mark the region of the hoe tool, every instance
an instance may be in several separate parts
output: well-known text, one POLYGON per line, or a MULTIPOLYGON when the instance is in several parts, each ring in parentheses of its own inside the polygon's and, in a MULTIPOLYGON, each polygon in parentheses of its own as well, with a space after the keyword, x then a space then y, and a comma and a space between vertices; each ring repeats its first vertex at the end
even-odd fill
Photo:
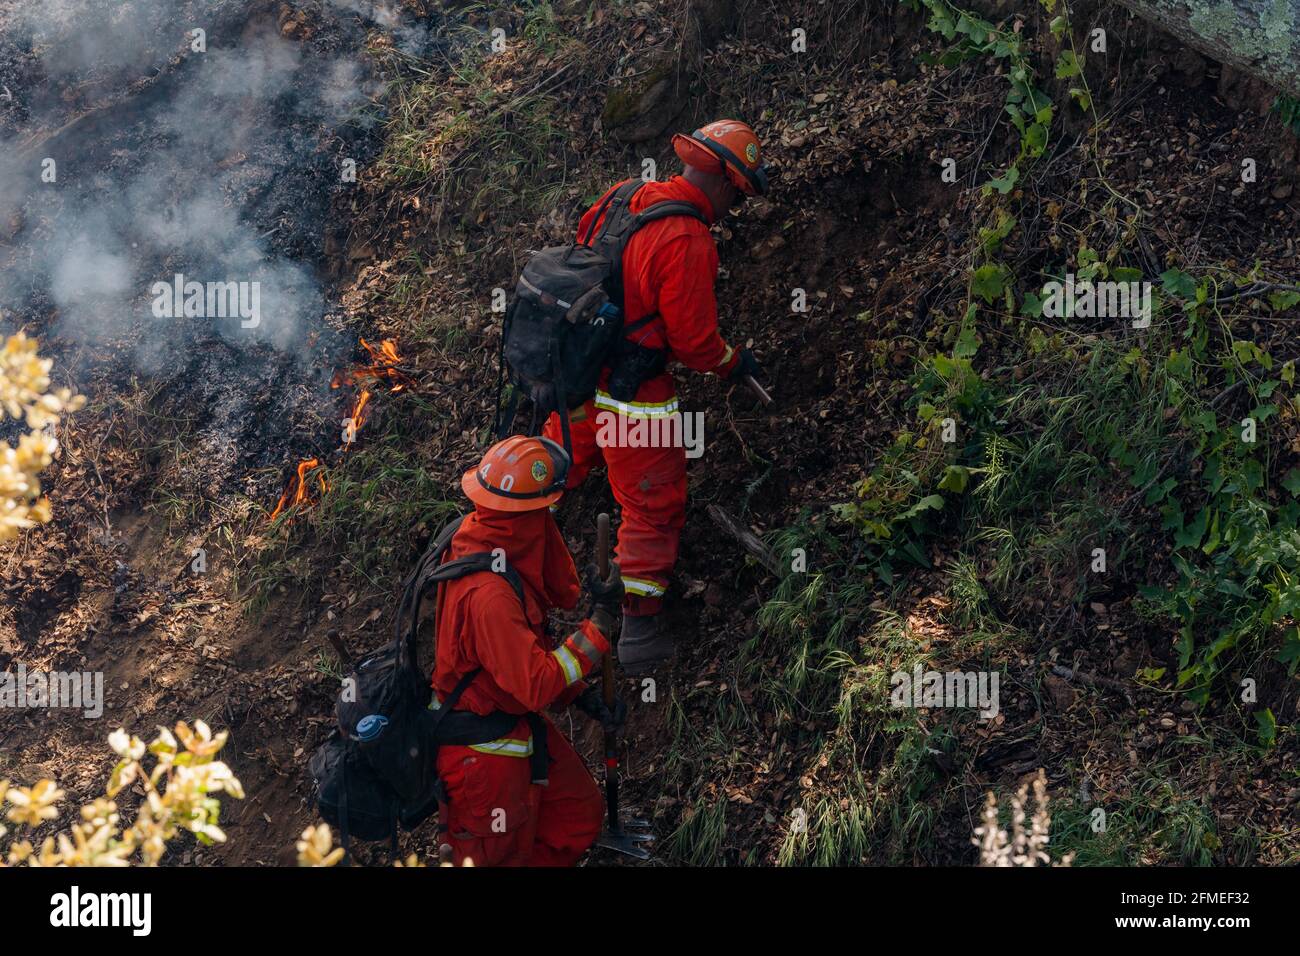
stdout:
MULTIPOLYGON (((605 767, 604 775, 607 809, 607 826, 595 845, 644 861, 650 858, 649 850, 640 844, 654 841, 650 820, 631 818, 624 824, 619 819, 619 782, 618 731, 606 729, 604 733, 605 767)), ((609 573, 609 545, 610 521, 608 513, 600 513, 597 524, 597 566, 600 577, 603 581, 609 573)), ((602 689, 605 706, 612 710, 614 704, 615 686, 612 653, 603 656, 602 689)))

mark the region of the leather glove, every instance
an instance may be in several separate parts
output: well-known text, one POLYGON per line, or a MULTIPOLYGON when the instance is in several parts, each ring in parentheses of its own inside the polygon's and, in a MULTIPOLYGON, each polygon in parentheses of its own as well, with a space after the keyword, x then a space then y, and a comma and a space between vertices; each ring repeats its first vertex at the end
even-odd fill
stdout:
POLYGON ((603 729, 608 732, 616 732, 626 723, 627 709, 625 702, 615 694, 613 708, 605 706, 601 688, 592 685, 574 700, 574 706, 592 719, 600 723, 603 729))
POLYGON ((752 351, 748 349, 742 349, 739 354, 739 361, 735 364, 727 377, 729 381, 741 381, 747 375, 759 380, 763 373, 762 369, 752 351))
POLYGON ((597 566, 593 563, 586 566, 584 573, 586 587, 591 595, 594 609, 603 610, 612 618, 617 619, 624 596, 624 588, 619 567, 615 561, 609 563, 609 575, 603 582, 599 577, 597 566))

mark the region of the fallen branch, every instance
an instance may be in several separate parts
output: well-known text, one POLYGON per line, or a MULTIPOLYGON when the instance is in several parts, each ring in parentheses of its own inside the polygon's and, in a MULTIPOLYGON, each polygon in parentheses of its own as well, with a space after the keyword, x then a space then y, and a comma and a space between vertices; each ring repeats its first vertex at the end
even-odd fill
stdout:
POLYGON ((738 542, 747 553, 775 575, 781 577, 784 573, 784 567, 779 557, 737 519, 716 504, 710 504, 707 509, 710 518, 724 531, 738 542))
POLYGON ((1123 695, 1127 702, 1132 705, 1133 699, 1129 685, 1118 680, 1071 669, 1062 665, 1054 664, 1051 669, 1053 674, 1068 681, 1077 680, 1086 685, 1113 690, 1123 695))
POLYGON ((1300 291, 1300 286, 1285 283, 1263 282, 1257 282, 1231 294, 1215 296, 1215 304, 1246 298, 1261 297, 1268 293, 1278 291, 1286 291, 1295 292, 1300 291))

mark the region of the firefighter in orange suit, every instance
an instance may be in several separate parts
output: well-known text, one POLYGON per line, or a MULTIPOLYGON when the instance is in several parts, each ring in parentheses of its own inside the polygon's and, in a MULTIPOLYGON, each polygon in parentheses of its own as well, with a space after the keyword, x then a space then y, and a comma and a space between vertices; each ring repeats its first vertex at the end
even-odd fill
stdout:
POLYGON ((443 583, 440 591, 433 689, 444 700, 464 675, 480 667, 454 708, 484 715, 502 711, 520 716, 514 728, 502 738, 473 746, 441 745, 437 767, 448 797, 447 836, 457 863, 469 858, 477 865, 574 865, 601 832, 604 806, 600 791, 579 755, 542 711, 574 705, 613 729, 621 723, 627 710, 620 700, 611 711, 583 678, 601 664, 624 596, 616 563, 605 582, 598 579, 593 565, 586 570, 594 604, 592 614, 559 643, 545 633, 548 610, 574 608, 582 592, 575 566, 548 507, 561 497, 570 462, 563 448, 545 438, 513 436, 491 447, 477 467, 463 475, 462 488, 475 507, 454 535, 446 560, 499 548, 523 582, 524 604, 502 574, 476 574, 443 583))
MULTIPOLYGON (((672 656, 675 643, 659 621, 662 603, 677 556, 687 497, 685 447, 624 447, 597 440, 601 434, 627 434, 628 421, 603 430, 609 417, 661 419, 679 414, 675 383, 665 365, 674 360, 693 370, 732 379, 761 373, 753 353, 727 345, 719 333, 714 284, 720 260, 707 224, 687 216, 675 216, 648 223, 631 237, 623 253, 623 319, 628 331, 624 352, 651 359, 631 401, 619 401, 608 393, 611 370, 605 369, 595 398, 571 413, 571 442, 574 459, 567 486, 576 487, 595 464, 606 464, 613 493, 622 510, 616 554, 626 592, 622 633, 617 646, 618 661, 628 674, 645 673, 672 656)), ((710 224, 720 220, 738 200, 767 192, 767 176, 754 130, 737 120, 720 120, 672 141, 684 171, 665 182, 650 182, 636 192, 629 207, 634 213, 663 200, 682 200, 694 205, 710 224)), ((604 215, 598 212, 608 192, 581 217, 577 239, 596 235, 604 215)), ((553 413, 543 433, 552 440, 561 441, 561 420, 553 413)))

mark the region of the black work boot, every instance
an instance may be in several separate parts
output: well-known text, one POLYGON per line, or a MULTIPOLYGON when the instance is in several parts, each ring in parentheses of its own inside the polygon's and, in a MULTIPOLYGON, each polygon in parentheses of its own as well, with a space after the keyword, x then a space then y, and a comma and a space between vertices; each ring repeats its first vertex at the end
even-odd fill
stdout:
POLYGON ((621 633, 616 646, 617 659, 625 673, 633 677, 652 672, 657 666, 667 663, 674 655, 674 642, 671 634, 661 627, 660 614, 638 616, 625 616, 622 623, 621 633))

